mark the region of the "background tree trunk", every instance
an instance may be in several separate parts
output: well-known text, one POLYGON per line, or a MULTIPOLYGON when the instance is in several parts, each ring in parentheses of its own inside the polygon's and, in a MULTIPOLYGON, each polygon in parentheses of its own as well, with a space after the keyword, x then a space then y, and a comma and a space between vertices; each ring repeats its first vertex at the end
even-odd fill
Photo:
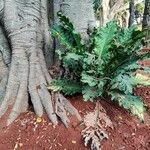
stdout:
POLYGON ((135 5, 134 0, 130 0, 129 10, 130 14, 129 21, 129 26, 128 24, 129 27, 133 25, 134 24, 135 14, 135 5))
POLYGON ((125 0, 117 0, 119 1, 113 0, 102 0, 101 3, 101 8, 102 6, 100 13, 100 26, 102 26, 106 24, 108 22, 114 19, 115 19, 115 15, 120 12, 123 11, 124 11, 129 7, 127 2, 126 4, 124 1, 125 0))
POLYGON ((105 25, 108 21, 108 17, 110 8, 109 4, 110 0, 102 0, 101 6, 100 19, 101 17, 100 22, 100 26, 101 26, 105 25))
POLYGON ((143 20, 143 30, 144 28, 148 29, 147 36, 148 45, 146 45, 150 47, 150 0, 145 0, 145 6, 143 20))
POLYGON ((3 35, 0 39, 0 74, 0 102, 1 100, 0 109, 0 118, 10 106, 11 112, 8 119, 7 124, 8 125, 14 121, 20 113, 26 111, 28 107, 28 101, 30 96, 30 98, 37 116, 42 117, 44 110, 48 115, 49 119, 55 124, 57 124, 57 117, 58 115, 63 122, 67 127, 69 120, 67 117, 66 112, 70 112, 71 114, 75 114, 80 120, 81 118, 77 111, 61 94, 57 93, 51 93, 47 90, 46 85, 51 81, 51 77, 48 72, 45 60, 45 56, 48 60, 48 66, 53 63, 53 57, 52 40, 49 33, 49 11, 49 5, 48 0, 0 0, 0 33, 3 35))

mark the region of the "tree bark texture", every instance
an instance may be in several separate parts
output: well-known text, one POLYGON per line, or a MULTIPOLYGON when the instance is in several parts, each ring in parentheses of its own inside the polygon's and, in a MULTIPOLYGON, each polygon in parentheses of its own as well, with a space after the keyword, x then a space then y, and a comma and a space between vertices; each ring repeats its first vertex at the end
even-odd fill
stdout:
POLYGON ((100 13, 100 26, 106 25, 106 23, 116 18, 115 17, 115 16, 117 13, 127 9, 128 7, 128 5, 124 4, 124 0, 120 0, 116 1, 112 0, 102 0, 101 3, 101 8, 102 6, 100 13))
POLYGON ((68 126, 69 120, 66 115, 68 111, 69 113, 76 115, 81 120, 80 116, 75 108, 59 93, 51 93, 47 90, 46 85, 51 81, 51 77, 48 72, 45 60, 45 57, 50 60, 47 61, 50 66, 53 62, 53 58, 52 40, 49 33, 49 21, 48 17, 49 13, 49 4, 47 0, 0 0, 0 34, 2 35, 0 38, 0 103, 0 117, 5 114, 6 110, 10 107, 11 111, 8 118, 7 125, 13 122, 18 116, 22 112, 26 111, 28 107, 28 101, 30 96, 30 98, 37 116, 41 117, 45 110, 49 118, 54 124, 58 123, 57 119, 58 115, 65 125, 68 126), (48 53, 49 53, 48 57, 43 55, 48 53))
POLYGON ((148 45, 150 48, 150 0, 145 0, 145 6, 143 18, 143 28, 144 28, 148 29, 147 36, 148 45))
POLYGON ((134 0, 130 0, 129 7, 130 16, 129 19, 129 26, 128 24, 129 27, 133 25, 134 24, 135 14, 135 5, 134 0))
MULTIPOLYGON (((128 11, 129 7, 129 3, 127 2, 126 4, 124 0, 102 0, 101 3, 101 7, 102 7, 100 11, 100 26, 106 25, 105 24, 109 21, 115 19, 115 17, 117 14, 118 13, 123 12, 121 11, 126 11, 126 12, 128 11)), ((133 3, 135 3, 135 5, 143 1, 141 0, 137 0, 133 3)), ((128 25, 128 21, 127 20, 129 20, 129 17, 127 12, 126 18, 127 25, 128 25)))
POLYGON ((91 0, 55 0, 54 3, 54 14, 55 22, 59 23, 58 22, 57 17, 57 13, 58 11, 62 11, 64 15, 66 15, 71 21, 75 27, 76 31, 80 33, 83 39, 84 39, 88 38, 87 31, 88 29, 92 30, 91 29, 96 26, 96 19, 94 13, 93 5, 93 1, 91 0))

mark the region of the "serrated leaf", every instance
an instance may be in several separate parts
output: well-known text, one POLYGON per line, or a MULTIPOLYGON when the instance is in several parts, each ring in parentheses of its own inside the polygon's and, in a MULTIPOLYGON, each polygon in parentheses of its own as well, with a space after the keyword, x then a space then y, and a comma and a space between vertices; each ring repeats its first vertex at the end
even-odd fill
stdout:
POLYGON ((113 100, 117 101, 119 104, 121 106, 128 110, 133 114, 137 116, 143 123, 144 119, 144 115, 145 109, 144 104, 140 98, 136 96, 131 95, 127 95, 114 92, 110 92, 109 94, 111 95, 112 99, 113 100))
POLYGON ((113 90, 114 89, 118 89, 126 94, 132 94, 133 92, 133 87, 135 83, 133 78, 131 74, 131 76, 127 75, 119 74, 118 76, 114 78, 111 82, 112 86, 111 89, 113 90))
POLYGON ((70 68, 75 68, 75 66, 79 65, 81 63, 82 57, 83 56, 73 53, 67 53, 64 57, 63 59, 64 63, 64 65, 70 68))
POLYGON ((72 23, 70 22, 69 18, 65 16, 60 12, 57 13, 57 14, 59 18, 60 24, 61 25, 54 25, 51 30, 51 32, 53 36, 58 38, 61 43, 61 44, 65 45, 67 49, 72 49, 73 52, 74 50, 75 48, 76 50, 75 49, 76 52, 78 48, 79 52, 84 46, 82 43, 81 39, 81 35, 76 32, 74 27, 72 23))
POLYGON ((81 82, 86 83, 91 87, 93 87, 98 84, 97 83, 98 81, 94 78, 92 78, 94 77, 87 74, 83 73, 82 74, 81 82))
POLYGON ((66 79, 61 79, 57 80, 54 80, 49 84, 47 88, 50 90, 52 90, 54 92, 60 91, 64 93, 66 95, 72 95, 77 93, 81 93, 82 87, 78 82, 66 79))
POLYGON ((113 38, 114 38, 117 31, 118 26, 116 22, 112 21, 108 23, 107 24, 106 26, 99 29, 98 30, 94 37, 95 46, 94 51, 97 55, 99 58, 100 59, 105 59, 106 56, 107 58, 107 55, 108 51, 111 46, 112 41, 113 43, 113 38))
POLYGON ((88 86, 84 86, 82 90, 83 98, 86 102, 88 100, 92 101, 95 100, 93 99, 97 97, 100 96, 101 92, 97 90, 99 89, 92 87, 88 86))

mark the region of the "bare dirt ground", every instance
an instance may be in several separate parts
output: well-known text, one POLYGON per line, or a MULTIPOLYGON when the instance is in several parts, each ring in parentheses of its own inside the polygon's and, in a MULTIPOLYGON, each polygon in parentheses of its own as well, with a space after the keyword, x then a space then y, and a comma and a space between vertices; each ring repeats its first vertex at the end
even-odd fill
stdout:
MULTIPOLYGON (((6 128, 5 123, 7 114, 0 119, 0 150, 86 150, 90 149, 89 147, 85 148, 80 133, 83 127, 78 122, 74 117, 71 117, 71 124, 69 129, 65 128, 63 124, 60 123, 57 127, 53 126, 49 121, 45 114, 42 119, 35 116, 33 112, 29 111, 28 112, 21 114, 19 118, 10 126, 6 128)), ((139 122, 137 118, 132 116, 131 114, 126 111, 122 109, 116 104, 114 104, 110 101, 106 101, 102 100, 101 102, 103 106, 106 110, 108 115, 112 121, 114 126, 114 130, 110 129, 108 130, 109 134, 109 139, 102 142, 102 150, 150 150, 150 88, 137 88, 137 93, 143 97, 147 107, 147 112, 145 115, 145 123, 143 124, 139 122)), ((92 111, 94 108, 94 104, 90 102, 84 102, 81 96, 76 96, 69 99, 72 103, 79 111, 82 116, 88 112, 92 111)))

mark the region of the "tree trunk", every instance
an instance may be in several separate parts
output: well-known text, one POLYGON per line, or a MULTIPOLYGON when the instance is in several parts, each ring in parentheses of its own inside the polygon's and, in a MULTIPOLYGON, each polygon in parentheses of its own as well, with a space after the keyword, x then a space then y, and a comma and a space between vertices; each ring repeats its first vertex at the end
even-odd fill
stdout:
POLYGON ((120 12, 126 10, 128 7, 128 5, 124 3, 124 0, 120 0, 116 1, 112 0, 102 0, 101 2, 101 6, 102 8, 100 12, 100 26, 104 26, 106 23, 114 19, 115 19, 115 15, 120 12))
POLYGON ((146 39, 147 37, 148 45, 146 45, 150 47, 150 0, 145 0, 145 6, 143 20, 143 29, 146 29, 144 28, 148 29, 147 35, 146 39))
POLYGON ((135 14, 135 5, 134 0, 130 0, 129 13, 130 11, 129 23, 128 27, 129 25, 129 27, 133 25, 134 24, 135 14))
POLYGON ((102 8, 100 14, 100 19, 101 17, 100 22, 100 26, 102 26, 107 25, 105 24, 109 21, 108 17, 110 8, 109 4, 110 0, 102 0, 101 6, 102 8))
POLYGON ((92 28, 96 26, 96 19, 94 14, 93 3, 91 0, 55 0, 54 3, 54 10, 55 22, 58 22, 57 17, 57 13, 58 11, 62 11, 71 21, 75 27, 76 31, 80 33, 83 39, 84 39, 88 38, 87 31, 87 30, 91 30, 92 28))
POLYGON ((49 33, 49 29, 48 10, 48 1, 46 0, 0 0, 0 33, 2 33, 2 38, 0 38, 0 85, 0 99, 1 103, 0 110, 0 117, 5 113, 8 107, 12 108, 8 119, 7 124, 8 125, 14 121, 20 113, 26 111, 28 107, 28 101, 30 96, 36 115, 40 117, 43 115, 44 110, 45 110, 49 118, 54 124, 58 124, 57 117, 58 115, 65 125, 68 126, 69 121, 67 117, 66 112, 76 115, 80 120, 81 118, 77 111, 60 93, 51 93, 47 90, 46 85, 51 81, 51 77, 48 72, 45 60, 44 53, 50 53, 49 57, 49 64, 53 63, 52 59, 53 55, 52 44, 52 40, 49 33), (5 53, 7 57, 5 57, 5 53))

